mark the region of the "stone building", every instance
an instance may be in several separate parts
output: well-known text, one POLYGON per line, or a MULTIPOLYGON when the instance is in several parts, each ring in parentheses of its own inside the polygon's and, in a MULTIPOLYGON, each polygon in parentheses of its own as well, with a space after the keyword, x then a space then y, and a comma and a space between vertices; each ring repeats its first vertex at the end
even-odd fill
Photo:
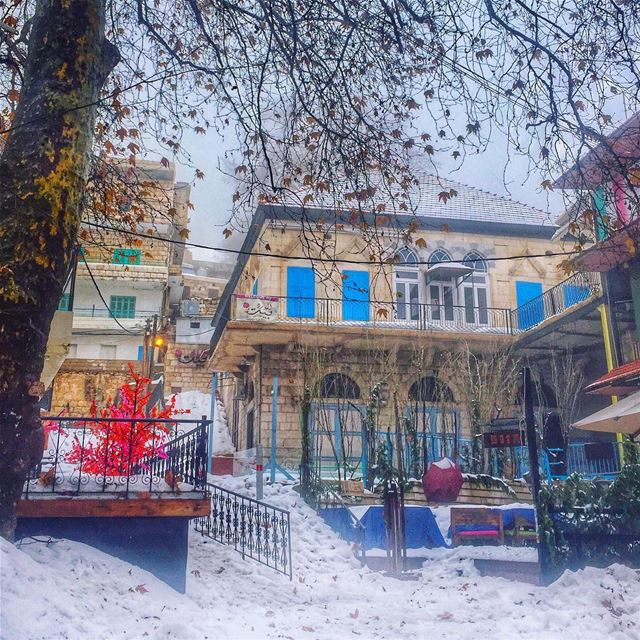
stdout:
MULTIPOLYGON (((78 260, 75 282, 69 284, 60 302, 60 309, 73 310, 73 324, 67 356, 52 383, 51 414, 65 413, 85 416, 94 400, 99 405, 116 393, 118 387, 126 381, 129 362, 140 370, 144 355, 144 333, 155 317, 158 328, 162 328, 169 314, 172 300, 180 301, 183 250, 162 240, 168 238, 180 238, 181 231, 187 228, 190 185, 176 181, 175 168, 157 162, 139 161, 135 170, 136 178, 146 185, 145 208, 136 225, 137 231, 154 238, 129 240, 112 230, 97 235, 92 227, 87 227, 87 237, 78 260)), ((124 216, 129 212, 130 204, 122 202, 119 211, 124 216)), ((158 373, 162 368, 160 363, 153 372, 158 373)))
POLYGON ((190 251, 186 250, 184 255, 181 284, 181 301, 173 306, 171 316, 170 340, 164 361, 165 391, 172 394, 192 390, 210 393, 212 380, 212 375, 206 366, 210 355, 210 342, 213 331, 211 324, 219 299, 233 268, 233 264, 228 262, 217 262, 194 259, 190 251))
POLYGON ((262 205, 256 210, 240 257, 214 316, 210 368, 223 374, 221 387, 234 442, 239 449, 263 443, 268 455, 275 431, 276 457, 281 464, 297 469, 301 453, 301 423, 308 425, 313 468, 322 472, 337 468, 342 478, 356 477, 367 469, 367 457, 377 444, 365 439, 374 431, 378 440, 390 442, 405 419, 431 460, 446 454, 464 461, 475 447, 463 376, 450 362, 443 369, 441 354, 465 351, 498 360, 523 336, 546 324, 556 312, 544 305, 545 292, 555 291, 563 302, 558 312, 587 303, 598 289, 587 277, 564 282, 558 266, 563 243, 552 238, 558 228, 543 211, 468 186, 423 176, 415 214, 357 216, 327 207, 312 210, 283 205, 262 205), (444 205, 439 196, 444 187, 458 192, 444 205), (274 258, 250 253, 274 253, 274 258))

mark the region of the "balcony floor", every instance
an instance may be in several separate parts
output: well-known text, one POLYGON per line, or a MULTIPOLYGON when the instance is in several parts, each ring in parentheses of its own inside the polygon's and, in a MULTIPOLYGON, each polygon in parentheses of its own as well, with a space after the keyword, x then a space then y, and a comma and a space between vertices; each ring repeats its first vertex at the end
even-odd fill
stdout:
POLYGON ((278 345, 299 344, 322 347, 340 346, 354 350, 370 348, 372 338, 376 340, 376 346, 380 348, 409 348, 418 344, 426 346, 430 343, 437 343, 439 348, 446 348, 464 341, 478 345, 502 343, 508 344, 515 338, 502 328, 481 327, 469 324, 471 330, 461 331, 459 327, 451 328, 444 326, 419 329, 400 322, 333 322, 329 325, 315 321, 286 319, 274 321, 229 320, 209 364, 210 370, 239 371, 239 363, 246 357, 256 356, 259 345, 278 345))

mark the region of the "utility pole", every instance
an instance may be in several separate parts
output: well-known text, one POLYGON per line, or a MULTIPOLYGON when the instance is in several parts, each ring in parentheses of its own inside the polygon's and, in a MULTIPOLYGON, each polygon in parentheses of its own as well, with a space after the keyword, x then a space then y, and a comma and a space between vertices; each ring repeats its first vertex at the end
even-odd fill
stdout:
MULTIPOLYGON (((149 318, 147 321, 147 329, 145 333, 145 354, 147 354, 147 361, 143 365, 143 375, 147 377, 149 381, 147 384, 147 394, 151 396, 152 390, 152 382, 155 346, 158 318, 157 314, 153 316, 152 324, 149 318), (149 331, 150 324, 152 329, 149 331)), ((149 417, 151 410, 151 404, 149 401, 146 406, 147 417, 149 417)))
POLYGON ((522 371, 523 377, 523 388, 525 419, 530 472, 531 477, 533 501, 536 512, 536 517, 538 533, 538 558, 541 579, 545 585, 549 575, 550 566, 548 549, 541 528, 542 522, 539 497, 541 487, 536 427, 533 406, 533 389, 531 379, 531 372, 529 367, 524 367, 522 371))

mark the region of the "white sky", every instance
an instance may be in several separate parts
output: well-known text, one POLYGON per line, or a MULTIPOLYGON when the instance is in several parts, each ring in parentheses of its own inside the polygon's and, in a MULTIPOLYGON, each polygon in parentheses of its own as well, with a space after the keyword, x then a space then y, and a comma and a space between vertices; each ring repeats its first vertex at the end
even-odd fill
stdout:
MULTIPOLYGON (((206 136, 194 134, 183 141, 183 146, 189 150, 195 165, 205 172, 205 179, 198 181, 192 189, 191 199, 195 208, 190 214, 191 241, 216 246, 238 246, 239 237, 232 237, 229 241, 225 241, 222 233, 231 214, 232 195, 234 191, 233 179, 223 174, 217 167, 226 165, 225 152, 235 146, 233 132, 224 139, 214 131, 209 131, 206 136)), ((552 219, 563 211, 563 200, 561 194, 544 192, 539 186, 543 178, 538 172, 529 174, 527 159, 513 154, 507 166, 507 146, 505 136, 493 129, 490 146, 484 153, 468 156, 460 170, 451 172, 453 168, 444 157, 439 163, 439 171, 442 176, 501 195, 506 195, 514 199, 550 212, 552 219)), ((205 250, 193 249, 194 256, 201 259, 217 260, 219 256, 205 250)), ((190 181, 194 175, 190 168, 178 167, 178 180, 190 181)))

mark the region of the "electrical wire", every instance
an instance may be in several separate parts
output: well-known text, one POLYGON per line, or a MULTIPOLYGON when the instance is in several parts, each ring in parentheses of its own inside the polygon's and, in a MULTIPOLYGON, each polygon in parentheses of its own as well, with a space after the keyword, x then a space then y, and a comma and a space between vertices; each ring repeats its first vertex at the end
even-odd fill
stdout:
MULTIPOLYGON (((168 238, 132 231, 125 230, 93 222, 83 222, 83 224, 105 230, 117 232, 122 235, 128 235, 151 240, 155 240, 184 247, 190 247, 238 255, 277 258, 335 264, 339 263, 361 265, 394 265, 393 261, 383 260, 364 260, 328 258, 312 258, 305 256, 292 256, 283 254, 255 251, 244 251, 240 249, 233 249, 213 246, 168 238)), ((495 257, 484 257, 485 261, 490 262, 520 260, 527 258, 544 258, 576 255, 581 251, 575 250, 560 252, 549 251, 544 253, 495 257)), ((452 260, 412 260, 402 264, 406 266, 415 265, 425 265, 430 266, 460 261, 452 260)))

